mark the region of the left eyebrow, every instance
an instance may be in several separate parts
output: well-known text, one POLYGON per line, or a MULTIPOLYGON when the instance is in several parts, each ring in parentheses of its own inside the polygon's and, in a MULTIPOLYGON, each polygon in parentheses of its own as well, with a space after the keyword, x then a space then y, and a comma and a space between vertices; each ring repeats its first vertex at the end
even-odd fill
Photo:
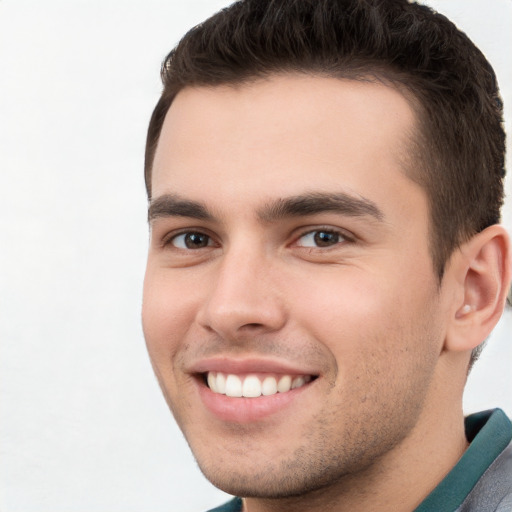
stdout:
POLYGON ((275 200, 268 203, 258 211, 258 215, 261 220, 265 222, 271 222, 288 217, 299 217, 312 215, 327 212, 334 212, 343 215, 353 217, 362 217, 369 216, 381 222, 384 222, 384 214, 373 201, 363 197, 356 197, 343 192, 335 193, 311 192, 304 194, 275 200))
POLYGON ((157 218, 168 217, 188 217, 200 220, 212 220, 213 216, 203 204, 199 202, 193 201, 183 198, 176 194, 165 194, 163 195, 151 200, 148 210, 148 221, 150 222, 157 218))

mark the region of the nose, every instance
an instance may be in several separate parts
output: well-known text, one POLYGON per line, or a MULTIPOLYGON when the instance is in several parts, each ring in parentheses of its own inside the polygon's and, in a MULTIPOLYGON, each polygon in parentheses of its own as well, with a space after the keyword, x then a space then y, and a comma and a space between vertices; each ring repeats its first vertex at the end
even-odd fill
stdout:
POLYGON ((208 295, 198 312, 197 320, 202 327, 214 332, 224 339, 232 341, 238 341, 245 336, 263 334, 280 330, 286 322, 286 312, 279 288, 278 270, 263 255, 248 251, 240 251, 232 250, 227 253, 215 264, 208 295))

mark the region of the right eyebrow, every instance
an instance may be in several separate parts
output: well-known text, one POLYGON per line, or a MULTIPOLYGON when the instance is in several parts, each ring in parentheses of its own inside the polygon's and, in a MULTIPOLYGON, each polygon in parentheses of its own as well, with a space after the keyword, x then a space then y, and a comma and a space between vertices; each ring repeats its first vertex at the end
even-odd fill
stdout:
POLYGON ((279 219, 289 217, 302 217, 327 212, 334 212, 342 215, 354 217, 370 217, 380 222, 384 222, 384 214, 373 201, 363 197, 356 197, 344 192, 329 193, 312 191, 301 195, 283 198, 267 203, 259 212, 259 217, 266 222, 272 222, 279 219))
POLYGON ((151 200, 148 210, 148 221, 150 222, 158 218, 173 217, 187 217, 202 220, 212 220, 213 216, 202 203, 181 198, 177 195, 173 194, 165 194, 151 200))

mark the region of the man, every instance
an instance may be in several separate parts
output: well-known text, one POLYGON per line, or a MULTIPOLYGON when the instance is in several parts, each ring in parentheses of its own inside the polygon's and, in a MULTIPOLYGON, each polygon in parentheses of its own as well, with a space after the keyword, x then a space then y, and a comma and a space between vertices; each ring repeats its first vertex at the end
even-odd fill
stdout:
POLYGON ((502 106, 493 70, 473 44, 445 18, 423 6, 399 0, 248 0, 236 3, 190 31, 167 58, 162 69, 164 90, 150 122, 146 153, 146 171, 151 237, 144 291, 143 324, 150 357, 163 393, 204 474, 218 487, 237 497, 217 511, 425 511, 512 510, 512 425, 500 409, 463 419, 462 394, 469 368, 502 313, 510 280, 510 244, 505 230, 498 224, 503 195, 504 135, 501 124, 502 106))

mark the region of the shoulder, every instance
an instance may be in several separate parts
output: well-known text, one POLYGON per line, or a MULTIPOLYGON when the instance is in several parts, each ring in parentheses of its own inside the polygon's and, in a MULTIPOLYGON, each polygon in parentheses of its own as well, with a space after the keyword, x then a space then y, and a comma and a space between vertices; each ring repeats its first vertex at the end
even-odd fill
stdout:
POLYGON ((457 511, 458 512, 488 511, 491 512, 512 512, 512 444, 509 444, 494 461, 485 472, 457 511))

